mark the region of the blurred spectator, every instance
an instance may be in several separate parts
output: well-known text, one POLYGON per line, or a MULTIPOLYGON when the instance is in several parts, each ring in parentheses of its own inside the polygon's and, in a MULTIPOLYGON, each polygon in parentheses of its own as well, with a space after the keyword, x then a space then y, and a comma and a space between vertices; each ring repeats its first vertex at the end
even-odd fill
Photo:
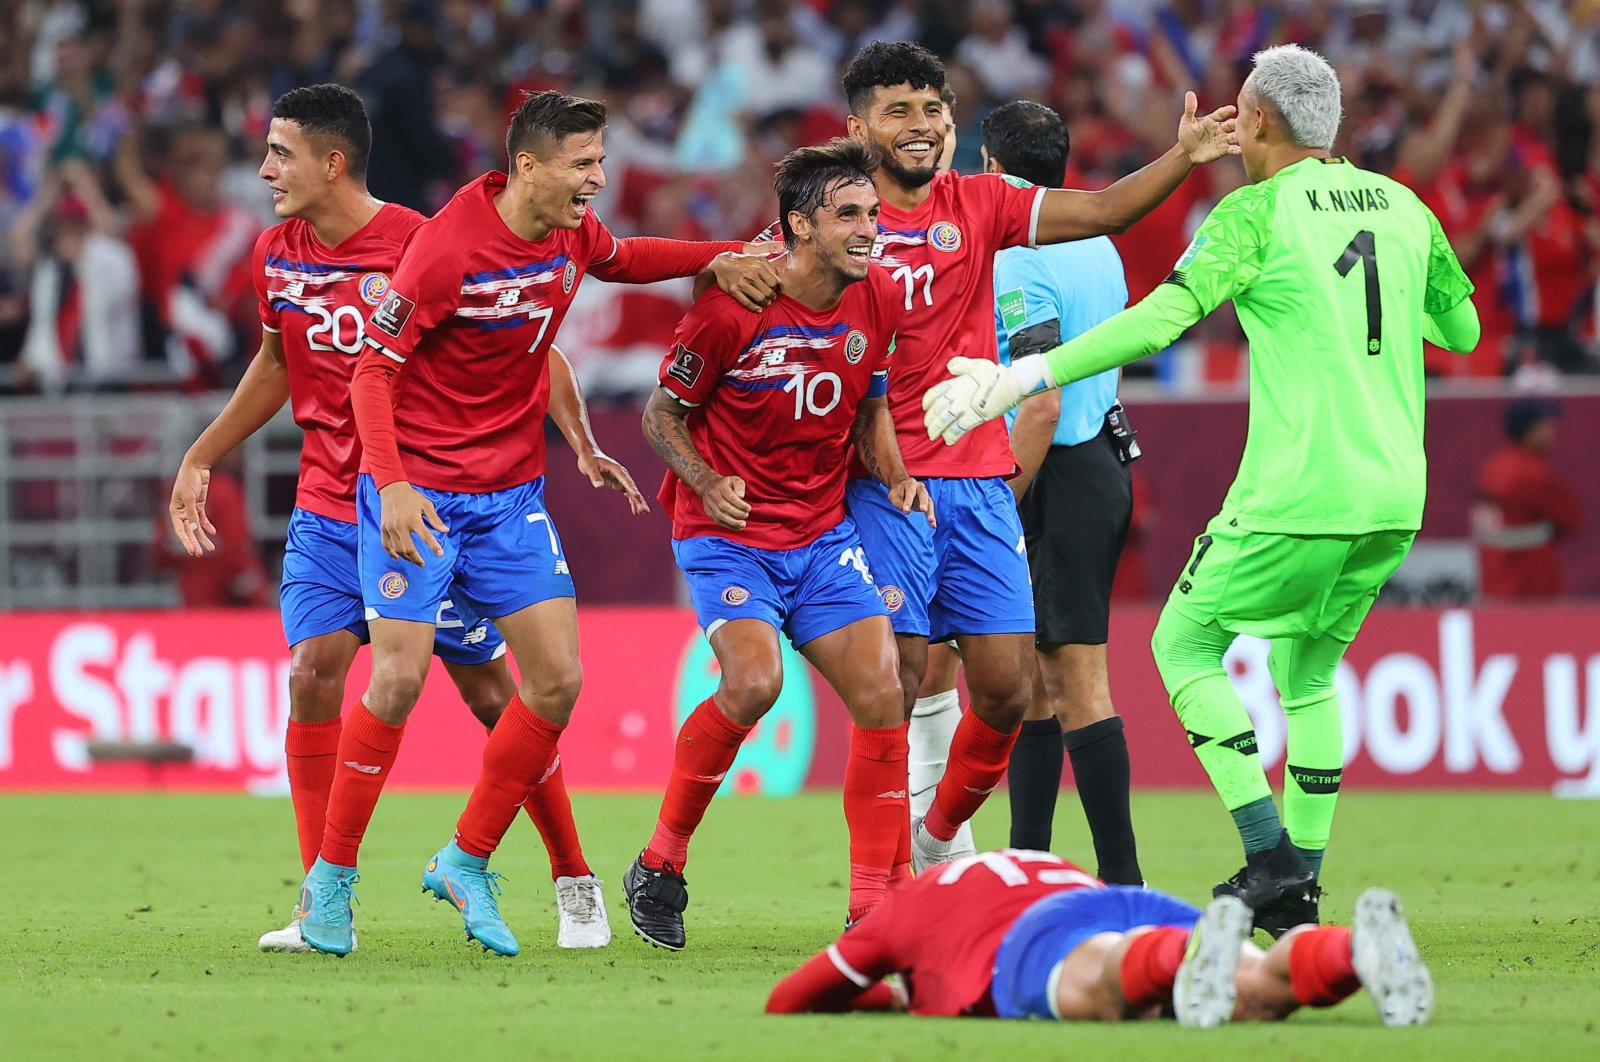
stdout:
POLYGON ((1019 98, 1031 97, 1043 88, 1049 77, 1048 65, 1029 49, 1026 35, 1015 22, 1011 0, 976 0, 969 9, 971 33, 958 45, 955 57, 974 73, 983 89, 985 101, 991 105, 1019 98))
POLYGON ((432 0, 406 0, 401 9, 394 45, 383 52, 355 79, 367 109, 373 133, 373 145, 368 172, 368 186, 375 197, 428 212, 440 204, 432 200, 433 185, 457 170, 450 166, 450 153, 437 125, 435 78, 442 58, 437 38, 438 20, 432 0))
POLYGON ((1504 426, 1509 442, 1490 458, 1480 471, 1472 523, 1479 559, 1481 595, 1490 599, 1533 599, 1554 597, 1562 587, 1558 543, 1578 529, 1582 512, 1576 491, 1556 471, 1548 459, 1555 441, 1559 405, 1549 401, 1523 400, 1510 405, 1504 414, 1504 426))
POLYGON ((70 383, 89 386, 127 382, 139 362, 139 335, 129 324, 138 319, 139 270, 131 248, 120 238, 118 217, 106 199, 92 170, 80 159, 65 161, 47 180, 45 186, 15 222, 11 232, 13 262, 20 273, 29 277, 28 326, 19 361, 26 380, 48 392, 59 391, 70 383))

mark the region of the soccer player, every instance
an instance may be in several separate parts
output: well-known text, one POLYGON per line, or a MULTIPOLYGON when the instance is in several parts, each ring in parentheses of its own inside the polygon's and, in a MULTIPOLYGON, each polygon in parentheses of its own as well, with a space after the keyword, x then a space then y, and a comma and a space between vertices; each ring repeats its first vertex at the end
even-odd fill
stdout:
MULTIPOLYGON (((1138 452, 1117 398, 1118 370, 1113 369, 1062 389, 1024 400, 1011 427, 1011 446, 1020 470, 1009 482, 1021 517, 1034 593, 1038 687, 1010 757, 1007 780, 1012 817, 1010 847, 1049 851, 1065 749, 1094 844, 1100 879, 1112 884, 1142 884, 1129 808, 1130 764, 1124 728, 1111 699, 1106 662, 1111 586, 1132 515, 1132 484, 1127 464, 1138 452)), ((1120 257, 1107 236, 1046 247, 1006 249, 995 262, 996 325, 1001 363, 1056 346, 1122 310, 1128 295, 1120 257)), ((1070 145, 1067 129, 1055 111, 1030 101, 1003 104, 982 120, 982 150, 987 172, 1014 175, 1040 187, 1059 187, 1064 180, 1070 145)))
POLYGON ((720 291, 701 297, 681 323, 643 418, 645 434, 669 468, 660 498, 673 517, 673 550, 722 671, 718 689, 683 723, 655 834, 627 873, 624 884, 634 928, 648 943, 673 950, 684 947, 685 867, 689 842, 746 735, 775 702, 782 686, 780 631, 840 694, 854 720, 843 790, 849 835, 850 885, 847 920, 857 921, 882 900, 892 875, 908 877, 905 726, 892 629, 843 500, 851 453, 882 483, 895 510, 934 523, 926 491, 903 467, 886 399, 892 342, 903 310, 892 279, 870 263, 878 212, 870 149, 852 140, 793 151, 779 163, 775 183, 786 252, 777 262, 782 294, 761 314, 749 314, 720 291))
MULTIPOLYGON (((227 405, 187 452, 179 470, 168 509, 174 532, 189 555, 214 550, 216 532, 205 507, 212 468, 289 402, 304 434, 296 506, 288 528, 280 602, 291 657, 286 760, 303 866, 308 871, 320 847, 340 736, 345 679, 356 652, 368 637, 357 572, 355 491, 359 451, 349 401, 350 376, 362 344, 364 317, 383 294, 406 236, 423 220, 421 214, 371 198, 364 183, 371 131, 361 98, 341 85, 319 85, 291 90, 275 103, 261 175, 272 189, 275 212, 287 222, 263 233, 255 250, 254 274, 263 332, 261 347, 227 405)), ((557 888, 561 946, 601 946, 610 936, 597 881, 584 860, 560 769, 532 791, 525 806, 547 844, 557 888)), ((515 691, 496 629, 445 602, 438 615, 433 646, 475 717, 491 728, 515 691)), ((580 466, 594 480, 624 491, 636 512, 645 507, 627 472, 595 447, 569 365, 561 358, 552 379, 561 399, 552 403, 552 414, 578 450, 580 466)), ((259 938, 262 950, 306 951, 297 920, 259 938)))
MULTIPOLYGON (((369 319, 350 394, 364 453, 358 489, 360 582, 373 642, 373 674, 363 700, 349 709, 340 739, 321 852, 302 885, 301 933, 315 949, 342 955, 350 949, 350 912, 359 846, 429 667, 433 620, 446 595, 495 622, 517 663, 521 681, 489 738, 479 779, 452 840, 427 864, 423 888, 458 907, 470 938, 503 955, 520 950, 493 899, 499 880, 486 863, 530 790, 556 765, 557 744, 581 685, 572 579, 543 498, 544 420, 550 392, 547 352, 583 274, 641 283, 696 274, 731 245, 614 239, 589 206, 602 185, 604 105, 549 91, 530 95, 516 111, 507 134, 511 175, 492 172, 464 187, 436 216, 413 231, 387 290, 369 319)), ((772 269, 764 261, 727 259, 716 264, 719 283, 742 291, 765 290, 772 269)))
POLYGON ((1171 1016, 1187 1027, 1213 1027, 1231 1020, 1281 1020, 1301 1006, 1331 1007, 1366 987, 1384 1025, 1423 1025, 1432 1013, 1433 985, 1394 893, 1375 888, 1359 896, 1352 927, 1299 927, 1264 952, 1248 942, 1252 914, 1236 896, 1218 897, 1203 912, 1173 897, 1139 887, 1107 886, 1062 858, 1044 852, 1009 850, 975 854, 919 876, 776 986, 765 1007, 768 1013, 901 1009, 914 1015, 1052 1019, 1066 1021, 1127 1021, 1171 1016))
POLYGON ((1155 660, 1190 742, 1239 829, 1247 865, 1216 891, 1236 893, 1256 912, 1257 926, 1274 933, 1317 918, 1318 877, 1341 780, 1343 744, 1334 673, 1384 583, 1402 562, 1421 523, 1425 491, 1423 337, 1451 351, 1470 352, 1480 335, 1471 286, 1434 215, 1404 186, 1331 155, 1342 107, 1337 75, 1320 56, 1292 44, 1260 51, 1239 96, 1244 165, 1251 183, 1223 198, 1203 224, 1165 282, 1140 303, 1062 346, 1017 360, 1007 369, 958 358, 948 367, 957 376, 931 389, 925 399, 928 436, 951 441, 1035 393, 1089 377, 1159 350, 1227 299, 1234 301, 1251 347, 1250 431, 1236 480, 1179 576, 1151 640, 1155 660), (1271 639, 1269 664, 1287 720, 1283 827, 1259 760, 1253 726, 1222 665, 1223 654, 1240 633, 1271 639))
POLYGON ((928 642, 957 638, 971 696, 971 711, 913 719, 911 727, 945 727, 950 761, 927 814, 913 827, 913 857, 918 866, 948 860, 956 833, 999 783, 1032 692, 1034 615, 1021 525, 1004 479, 1015 467, 1003 424, 982 428, 953 451, 929 442, 921 430, 921 397, 952 353, 995 362, 992 263, 995 252, 1008 246, 1064 242, 1123 230, 1174 189, 1194 166, 1233 152, 1231 106, 1198 118, 1194 94, 1187 94, 1177 145, 1159 160, 1101 192, 1035 188, 1011 176, 936 174, 946 123, 941 93, 946 74, 939 60, 919 44, 875 43, 854 56, 843 78, 850 136, 873 146, 882 157, 876 184, 882 201, 876 256, 900 285, 906 316, 897 337, 895 380, 889 398, 908 470, 926 483, 939 517, 937 532, 889 503, 885 487, 870 477, 852 479, 846 495, 898 635, 902 682, 909 712, 926 670, 928 642))

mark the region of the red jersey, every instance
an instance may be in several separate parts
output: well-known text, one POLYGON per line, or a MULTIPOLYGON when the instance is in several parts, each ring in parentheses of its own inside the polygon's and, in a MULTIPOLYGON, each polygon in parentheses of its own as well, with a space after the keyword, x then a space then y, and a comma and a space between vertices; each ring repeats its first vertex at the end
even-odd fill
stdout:
POLYGON ((1476 517, 1481 594, 1488 599, 1551 598, 1561 592, 1559 541, 1570 536, 1581 524, 1582 504, 1575 490, 1542 455, 1512 444, 1495 453, 1479 472, 1477 495, 1486 511, 1476 517))
POLYGON ((904 212, 883 201, 879 216, 879 236, 872 255, 898 284, 906 314, 896 340, 896 378, 889 397, 907 470, 914 476, 971 477, 1009 476, 1015 467, 1005 423, 996 419, 970 431, 953 447, 927 437, 922 402, 924 392, 947 376, 946 363, 956 356, 998 361, 994 317, 993 261, 995 253, 1009 246, 1033 245, 1044 190, 993 173, 967 176, 944 174, 934 177, 928 198, 914 211, 904 212))
POLYGON ((368 313, 382 300, 406 239, 424 217, 401 205, 386 203, 366 225, 332 249, 320 243, 308 222, 294 218, 263 232, 256 242, 252 270, 262 328, 281 334, 295 423, 304 431, 296 506, 344 523, 356 522, 355 493, 360 448, 351 409, 350 385, 356 359, 364 347, 364 322, 368 313))
POLYGON ((925 1016, 993 1015, 989 986, 1000 943, 1017 918, 1038 901, 1065 890, 1103 887, 1101 882, 1086 871, 1048 852, 1006 851, 981 853, 925 872, 897 890, 828 948, 826 953, 839 973, 863 989, 891 973, 901 973, 910 999, 910 1013, 925 1016))
POLYGON ((673 518, 673 538, 714 535, 766 550, 794 549, 810 543, 844 519, 844 488, 851 457, 850 433, 861 399, 886 394, 891 347, 902 316, 899 288, 886 271, 873 266, 864 280, 848 285, 836 307, 815 311, 784 294, 757 315, 749 312, 720 290, 707 291, 683 319, 661 368, 660 385, 680 402, 697 407, 688 417, 689 433, 696 449, 720 475, 742 477, 751 511, 743 531, 729 531, 707 515, 696 492, 669 471, 658 496, 673 518))
POLYGON ((417 486, 453 492, 482 493, 511 488, 538 479, 545 471, 544 419, 549 399, 548 351, 584 274, 637 284, 697 273, 722 251, 740 249, 741 243, 686 244, 663 240, 617 240, 590 209, 576 229, 555 229, 539 241, 527 241, 508 229, 493 200, 508 184, 505 173, 491 172, 460 189, 435 217, 418 226, 407 243, 387 293, 368 320, 365 353, 352 391, 356 418, 366 445, 361 467, 382 487, 401 478, 417 486), (392 392, 381 377, 396 374, 392 392))

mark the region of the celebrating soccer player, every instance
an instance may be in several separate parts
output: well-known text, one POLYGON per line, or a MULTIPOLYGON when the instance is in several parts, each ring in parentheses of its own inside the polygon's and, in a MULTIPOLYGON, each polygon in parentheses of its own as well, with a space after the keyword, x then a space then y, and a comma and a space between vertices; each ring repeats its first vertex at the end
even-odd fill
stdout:
POLYGON ((936 765, 948 748, 948 764, 928 809, 913 828, 913 857, 918 866, 941 862, 972 848, 970 838, 953 845, 957 833, 1000 781, 1032 692, 1035 619, 1021 524, 1005 480, 1016 467, 1003 424, 981 427, 954 449, 941 448, 922 434, 920 398, 952 353, 995 363, 992 270, 995 251, 1014 245, 1055 243, 1121 231, 1159 203, 1197 165, 1234 152, 1232 106, 1199 118, 1193 93, 1188 94, 1176 145, 1164 157, 1099 193, 1037 188, 1010 176, 936 174, 946 121, 941 94, 946 75, 940 60, 918 44, 874 43, 855 56, 844 75, 850 136, 874 146, 881 159, 876 183, 882 202, 876 256, 899 285, 906 316, 896 340, 896 373, 889 400, 908 470, 925 481, 940 519, 936 531, 892 504, 883 485, 872 478, 854 478, 847 489, 849 511, 857 524, 898 637, 902 683, 910 711, 926 670, 929 642, 956 637, 966 671, 972 710, 917 714, 912 720, 912 760, 936 765))
MULTIPOLYGON (((194 557, 215 548, 205 500, 211 467, 290 403, 304 437, 295 511, 288 526, 280 604, 291 657, 286 760, 303 866, 308 871, 318 854, 337 759, 345 678, 368 632, 357 575, 355 490, 359 452, 349 399, 350 375, 362 346, 364 317, 381 299, 406 238, 423 219, 416 211, 372 199, 364 181, 372 133, 358 95, 339 85, 292 89, 275 103, 261 175, 273 191, 274 211, 287 222, 264 233, 257 244, 253 267, 263 331, 261 347, 228 404, 188 451, 178 472, 169 509, 175 535, 194 557)), ((602 946, 611 936, 595 878, 584 860, 560 768, 532 791, 525 805, 546 842, 557 887, 562 947, 602 946)), ((446 601, 438 614, 433 646, 475 716, 492 728, 514 691, 501 639, 491 624, 470 617, 446 601)), ((645 505, 625 470, 596 449, 569 364, 558 357, 551 413, 577 447, 584 472, 625 492, 637 510, 645 505)), ((287 927, 262 935, 262 950, 306 951, 297 916, 287 927)))
MULTIPOLYGON (((386 293, 371 314, 350 394, 364 451, 358 491, 360 584, 373 641, 373 676, 362 702, 350 708, 341 734, 322 847, 302 886, 301 935, 315 949, 343 955, 351 946, 351 903, 358 848, 428 671, 434 617, 447 595, 495 622, 518 664, 521 681, 489 738, 481 774, 452 840, 427 865, 423 886, 461 911, 469 937, 500 954, 517 954, 517 941, 497 911, 498 878, 486 864, 528 793, 556 764, 556 747, 581 685, 572 579, 543 498, 544 416, 550 398, 547 351, 583 275, 640 283, 696 274, 731 245, 614 239, 589 206, 604 184, 602 132, 607 112, 596 102, 544 91, 526 98, 507 132, 511 174, 490 173, 468 185, 411 236, 386 293)), ((748 295, 770 293, 771 268, 764 261, 726 259, 715 264, 719 283, 748 295)))
POLYGON ((1472 350, 1480 332, 1470 284, 1435 217, 1407 187, 1330 155, 1342 110, 1338 76, 1321 57, 1293 44, 1260 51, 1239 96, 1240 136, 1249 184, 1224 198, 1202 225, 1165 282, 1140 303, 1062 346, 1015 361, 1008 369, 962 357, 948 366, 957 377, 932 388, 924 399, 928 437, 952 442, 1035 393, 1088 377, 1162 349, 1224 301, 1233 300, 1250 343, 1250 430, 1237 478, 1182 571, 1158 622, 1151 646, 1173 705, 1243 840, 1247 865, 1215 891, 1240 895, 1269 933, 1317 919, 1317 881, 1341 780, 1343 748, 1335 672, 1383 584, 1402 562, 1421 523, 1425 490, 1422 339, 1460 353, 1472 350), (1283 821, 1260 765, 1253 726, 1222 665, 1223 654, 1240 633, 1271 639, 1269 664, 1286 715, 1287 747, 1283 821))
POLYGON ((1173 1016, 1183 1026, 1208 1028, 1233 1020, 1281 1020, 1302 1006, 1329 1007, 1366 988, 1385 1026, 1425 1024, 1431 1014, 1434 989, 1396 897, 1385 889, 1368 890, 1358 898, 1352 927, 1301 927, 1279 939, 1267 953, 1248 942, 1252 913, 1237 896, 1216 897, 1204 911, 1152 889, 1105 885, 1074 865, 1048 852, 1007 850, 975 854, 920 876, 776 986, 767 1003, 767 1013, 897 1009, 924 1016, 975 1016, 1072 1021, 1125 1021, 1173 1016))
POLYGON ((722 671, 718 690, 696 708, 680 729, 671 777, 653 837, 625 876, 625 889, 635 930, 652 944, 675 950, 684 947, 685 865, 690 839, 749 731, 774 704, 783 684, 779 634, 785 634, 840 694, 854 719, 843 789, 850 862, 849 920, 858 920, 881 901, 893 873, 908 874, 905 726, 892 630, 843 500, 852 451, 883 487, 894 511, 933 525, 927 493, 903 468, 886 400, 891 346, 903 310, 892 279, 870 263, 879 214, 871 151, 857 142, 841 140, 792 152, 778 165, 776 183, 785 253, 778 261, 781 296, 761 314, 749 314, 720 292, 707 292, 682 321, 644 416, 645 435, 670 468, 660 497, 673 516, 673 550, 722 671))

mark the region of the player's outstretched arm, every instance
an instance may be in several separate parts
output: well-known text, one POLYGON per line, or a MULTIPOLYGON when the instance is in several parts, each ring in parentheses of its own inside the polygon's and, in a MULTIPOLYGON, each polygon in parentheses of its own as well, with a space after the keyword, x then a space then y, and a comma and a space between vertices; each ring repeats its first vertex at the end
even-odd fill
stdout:
POLYGON ((643 431, 652 448, 678 477, 700 496, 706 513, 720 525, 731 530, 742 530, 751 511, 750 505, 744 500, 745 484, 739 476, 721 476, 694 447, 685 420, 690 409, 659 387, 649 398, 643 417, 643 431))
POLYGON ((1469 353, 1477 346, 1481 333, 1481 325, 1476 309, 1470 298, 1464 298, 1455 306, 1439 314, 1423 314, 1423 337, 1438 346, 1455 353, 1469 353))
POLYGON ((217 548, 212 537, 218 534, 207 515, 206 504, 211 468, 273 417, 289 398, 289 385, 280 334, 264 330, 260 348, 224 408, 186 452, 176 476, 168 510, 175 535, 188 555, 198 557, 217 548))
POLYGON ((931 499, 924 485, 907 472, 898 446, 893 419, 885 397, 869 397, 861 399, 852 426, 851 441, 865 468, 889 488, 891 502, 904 514, 915 510, 925 513, 930 527, 936 527, 937 523, 931 499))
POLYGON ((1234 106, 1224 106, 1204 116, 1197 115, 1197 98, 1192 91, 1185 95, 1185 112, 1179 124, 1177 144, 1158 159, 1103 190, 1094 192, 1054 188, 1043 193, 1035 234, 1035 243, 1043 245, 1123 232, 1173 192, 1196 166, 1239 152, 1234 106))
POLYGON ((584 397, 573 367, 556 344, 549 347, 551 390, 549 414, 563 434, 576 455, 579 469, 595 488, 608 487, 624 495, 634 516, 649 512, 648 505, 627 469, 602 451, 594 437, 584 397))
POLYGON ((1164 283, 1144 299, 1067 342, 1048 351, 1016 359, 1007 367, 979 359, 953 358, 947 365, 953 376, 929 389, 923 397, 925 427, 931 440, 942 438, 951 445, 973 428, 1014 408, 1022 399, 1121 366, 1165 348, 1203 316, 1199 303, 1185 287, 1164 283))
POLYGON ((845 976, 825 951, 819 953, 776 985, 766 1005, 766 1014, 777 1014, 841 1012, 855 1010, 878 1011, 907 1009, 904 992, 881 980, 863 986, 845 976))

